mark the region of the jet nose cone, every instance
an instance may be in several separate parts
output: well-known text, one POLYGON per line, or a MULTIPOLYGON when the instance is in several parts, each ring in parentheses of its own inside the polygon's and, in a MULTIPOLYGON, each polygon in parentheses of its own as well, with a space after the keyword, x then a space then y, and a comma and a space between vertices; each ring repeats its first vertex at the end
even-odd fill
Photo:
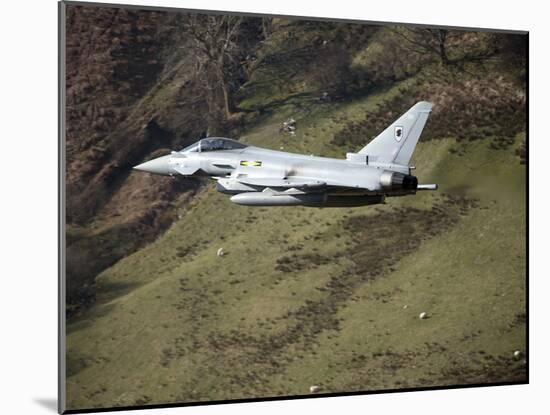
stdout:
POLYGON ((162 156, 163 157, 156 158, 133 167, 134 169, 155 174, 164 175, 171 175, 171 168, 169 164, 170 155, 162 156))

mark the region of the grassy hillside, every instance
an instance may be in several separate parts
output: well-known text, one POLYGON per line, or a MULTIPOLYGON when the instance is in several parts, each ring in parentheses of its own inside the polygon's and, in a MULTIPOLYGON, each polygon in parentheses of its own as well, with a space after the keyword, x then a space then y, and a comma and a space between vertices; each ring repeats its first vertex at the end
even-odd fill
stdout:
MULTIPOLYGON (((525 136, 519 133, 505 149, 492 149, 492 140, 462 141, 451 137, 419 143, 414 159, 421 182, 439 182, 441 191, 388 200, 384 206, 346 209, 278 208, 251 208, 234 205, 208 185, 190 204, 181 207, 178 220, 156 241, 104 271, 97 279, 98 290, 97 303, 68 328, 69 365, 68 396, 70 408, 308 394, 310 385, 320 385, 325 392, 525 380, 525 362, 513 358, 513 351, 525 349, 525 169, 514 152, 525 136), (221 258, 215 254, 220 246, 228 253, 221 258), (429 314, 425 321, 417 317, 422 311, 429 314)), ((241 136, 244 141, 267 147, 337 156, 346 151, 333 143, 334 134, 397 95, 412 82, 406 81, 346 103, 319 104, 311 100, 285 105, 241 136), (279 123, 290 114, 298 120, 298 134, 294 137, 278 134, 279 123)))
POLYGON ((206 179, 172 179, 131 171, 130 166, 190 143, 209 129, 220 103, 203 91, 201 73, 194 74, 201 57, 193 53, 184 28, 188 17, 159 13, 136 16, 138 12, 103 8, 100 15, 75 8, 70 16, 69 81, 67 279, 70 291, 67 342, 67 404, 70 409, 309 394, 311 385, 319 385, 321 393, 480 383, 526 381, 526 352, 525 90, 520 37, 450 31, 446 57, 405 48, 405 29, 331 23, 249 18, 239 30, 245 40, 228 71, 235 113, 215 125, 227 128, 224 134, 258 146, 295 152, 345 158, 345 152, 357 151, 418 99, 435 103, 413 160, 420 183, 439 183, 439 191, 388 199, 384 205, 357 208, 249 207, 234 205, 206 179), (281 123, 292 116, 298 123, 295 136, 280 132, 281 123), (109 21, 119 22, 121 28, 111 32, 109 21))

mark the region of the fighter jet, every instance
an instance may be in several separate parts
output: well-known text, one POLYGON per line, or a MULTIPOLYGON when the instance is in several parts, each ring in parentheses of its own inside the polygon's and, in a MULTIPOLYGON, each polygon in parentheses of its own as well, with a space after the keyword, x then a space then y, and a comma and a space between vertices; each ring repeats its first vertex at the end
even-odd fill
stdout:
POLYGON ((138 170, 162 175, 177 176, 207 175, 217 181, 217 191, 231 196, 230 200, 238 205, 265 206, 353 207, 383 203, 386 197, 412 195, 421 190, 437 190, 437 184, 418 184, 417 178, 411 174, 410 160, 433 105, 428 102, 418 102, 357 153, 347 153, 346 159, 340 159, 290 153, 252 146, 229 138, 217 137, 205 138, 184 149, 146 162, 134 167, 138 170))

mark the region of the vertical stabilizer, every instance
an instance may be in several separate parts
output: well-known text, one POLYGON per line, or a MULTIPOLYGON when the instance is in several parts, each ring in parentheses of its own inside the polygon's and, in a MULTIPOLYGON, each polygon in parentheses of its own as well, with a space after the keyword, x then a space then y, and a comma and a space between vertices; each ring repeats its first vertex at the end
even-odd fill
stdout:
POLYGON ((367 154, 373 161, 403 165, 408 165, 432 107, 431 103, 424 101, 417 103, 369 143, 369 144, 359 151, 359 154, 367 154))

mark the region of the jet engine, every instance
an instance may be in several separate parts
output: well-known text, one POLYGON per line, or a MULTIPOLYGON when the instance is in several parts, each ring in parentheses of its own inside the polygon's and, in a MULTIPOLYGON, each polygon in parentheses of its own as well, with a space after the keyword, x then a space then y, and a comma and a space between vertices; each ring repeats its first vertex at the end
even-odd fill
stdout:
POLYGON ((380 181, 381 185, 384 190, 403 190, 416 191, 418 186, 418 180, 415 176, 386 170, 382 173, 380 177, 380 181))

